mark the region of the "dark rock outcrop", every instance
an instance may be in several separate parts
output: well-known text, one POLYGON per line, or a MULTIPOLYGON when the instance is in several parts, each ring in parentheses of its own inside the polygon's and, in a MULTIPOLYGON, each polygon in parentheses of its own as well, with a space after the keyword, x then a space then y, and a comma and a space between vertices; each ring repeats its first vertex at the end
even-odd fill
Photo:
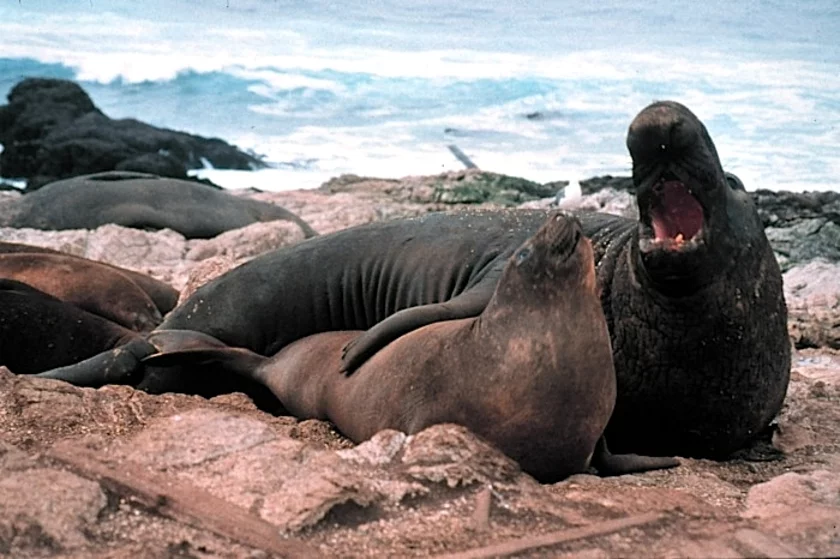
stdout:
POLYGON ((187 169, 202 168, 206 162, 218 168, 253 169, 265 166, 260 160, 222 141, 155 127, 133 119, 112 120, 95 106, 85 91, 74 82, 55 79, 27 78, 13 87, 8 96, 9 104, 0 107, 0 141, 4 148, 0 156, 0 175, 28 179, 27 190, 33 190, 55 180, 85 174, 111 170, 127 170, 147 172, 175 178, 185 178, 187 169))
POLYGON ((604 175, 582 180, 579 182, 582 195, 587 195, 595 193, 605 188, 611 188, 617 191, 625 191, 635 195, 636 190, 631 177, 616 177, 609 175, 604 175))
POLYGON ((753 195, 768 236, 783 270, 787 270, 816 258, 821 258, 831 262, 840 262, 840 192, 808 192, 798 193, 782 191, 757 190, 753 195))
POLYGON ((512 206, 522 203, 556 195, 558 190, 556 183, 540 184, 526 179, 475 169, 462 170, 427 176, 407 177, 400 179, 381 179, 351 175, 344 175, 331 179, 318 189, 331 194, 345 192, 378 192, 386 194, 395 201, 429 204, 440 204, 442 209, 456 205, 467 204, 491 204, 503 206, 512 206))

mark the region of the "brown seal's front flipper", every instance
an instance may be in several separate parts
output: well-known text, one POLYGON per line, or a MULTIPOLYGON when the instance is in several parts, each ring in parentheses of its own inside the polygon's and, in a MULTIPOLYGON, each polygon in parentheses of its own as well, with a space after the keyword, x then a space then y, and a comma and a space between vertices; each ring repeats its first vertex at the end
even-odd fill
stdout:
POLYGON ((95 388, 110 384, 121 384, 134 385, 140 380, 142 373, 141 359, 147 355, 155 352, 156 348, 142 338, 138 338, 122 346, 99 354, 72 365, 57 368, 33 375, 38 377, 62 380, 77 386, 91 387, 95 388))
POLYGON ((485 309, 493 294, 496 283, 495 276, 492 281, 484 281, 448 301, 408 308, 395 313, 372 327, 346 345, 342 353, 341 368, 347 375, 351 374, 370 357, 395 339, 409 332, 432 323, 451 320, 476 317, 485 309))
POLYGON ((621 475, 652 470, 673 468, 681 463, 674 457, 654 457, 635 454, 611 454, 607 447, 605 437, 601 436, 596 446, 590 465, 595 468, 600 476, 604 477, 621 475))

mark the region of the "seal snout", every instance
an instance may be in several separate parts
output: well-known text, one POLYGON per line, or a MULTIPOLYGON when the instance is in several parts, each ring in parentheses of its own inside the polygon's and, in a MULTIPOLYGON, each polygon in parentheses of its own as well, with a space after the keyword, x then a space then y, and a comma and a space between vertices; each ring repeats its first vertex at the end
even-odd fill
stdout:
POLYGON ((696 120, 687 108, 678 103, 670 101, 664 101, 652 104, 639 113, 629 127, 626 143, 635 164, 662 161, 668 161, 680 156, 696 142, 697 132, 692 124, 696 120))
POLYGON ((652 104, 641 111, 630 125, 627 137, 627 145, 633 160, 634 181, 638 188, 637 198, 643 229, 639 247, 646 253, 656 250, 685 253, 697 248, 704 242, 703 235, 707 217, 707 191, 714 182, 715 170, 719 165, 713 146, 707 146, 705 128, 693 113, 683 105, 672 101, 660 101, 652 104))
POLYGON ((539 237, 544 239, 550 250, 551 254, 558 256, 562 259, 566 259, 574 253, 583 235, 582 227, 580 221, 574 216, 560 212, 553 213, 542 227, 539 237))

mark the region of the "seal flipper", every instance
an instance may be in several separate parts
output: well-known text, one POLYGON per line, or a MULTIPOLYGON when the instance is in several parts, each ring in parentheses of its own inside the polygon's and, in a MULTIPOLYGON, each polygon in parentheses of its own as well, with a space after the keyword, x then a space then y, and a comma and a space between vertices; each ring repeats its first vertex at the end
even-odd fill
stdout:
POLYGON ((109 384, 122 384, 135 385, 142 377, 143 368, 140 360, 158 350, 144 339, 138 338, 122 346, 99 354, 74 364, 31 375, 36 377, 62 380, 77 386, 92 387, 96 388, 109 384))
MULTIPOLYGON (((62 380, 78 386, 98 387, 110 384, 127 384, 156 393, 160 393, 172 390, 173 377, 178 375, 177 371, 166 375, 166 381, 161 381, 150 390, 142 385, 148 384, 148 373, 146 365, 143 360, 149 356, 175 348, 207 347, 224 346, 224 344, 212 337, 202 333, 184 330, 159 330, 151 333, 144 338, 137 338, 112 350, 106 351, 74 364, 56 368, 33 375, 38 377, 62 380)), ((0 289, 14 288, 26 292, 42 293, 24 283, 21 288, 12 284, 7 286, 0 281, 0 289)), ((43 293, 44 297, 53 297, 43 293)))
POLYGON ((244 348, 224 347, 217 347, 177 349, 151 355, 143 359, 143 365, 160 367, 183 366, 211 366, 263 384, 264 379, 260 372, 260 366, 269 359, 244 348))
POLYGON ((392 341, 409 332, 435 322, 475 317, 483 312, 490 300, 495 289, 495 282, 482 282, 453 298, 444 302, 407 308, 395 313, 372 327, 346 345, 342 351, 341 370, 349 376, 370 357, 392 341))
POLYGON ((242 392, 249 396, 260 409, 277 415, 286 415, 287 411, 272 390, 263 367, 268 358, 243 348, 229 347, 214 338, 200 333, 188 331, 169 331, 176 335, 162 344, 168 346, 159 353, 144 358, 142 362, 147 371, 139 388, 155 393, 166 391, 179 391, 200 395, 208 398, 233 392, 242 392), (184 345, 177 347, 179 338, 184 345))
POLYGON ((632 454, 611 454, 607 447, 605 437, 601 436, 596 445, 591 464, 598 472, 600 476, 604 477, 627 474, 659 469, 666 469, 678 466, 680 462, 674 457, 655 457, 632 454))

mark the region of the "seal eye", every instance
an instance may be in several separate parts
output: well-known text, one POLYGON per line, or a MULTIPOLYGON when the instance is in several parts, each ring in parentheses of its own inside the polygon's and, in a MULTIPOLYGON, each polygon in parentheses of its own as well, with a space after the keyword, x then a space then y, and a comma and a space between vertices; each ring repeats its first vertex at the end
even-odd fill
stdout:
POLYGON ((515 257, 515 264, 518 266, 527 260, 531 256, 532 252, 531 247, 522 247, 516 252, 515 257))
POLYGON ((745 187, 742 181, 735 175, 729 172, 725 172, 725 177, 727 182, 729 186, 732 190, 741 191, 746 191, 745 187))

